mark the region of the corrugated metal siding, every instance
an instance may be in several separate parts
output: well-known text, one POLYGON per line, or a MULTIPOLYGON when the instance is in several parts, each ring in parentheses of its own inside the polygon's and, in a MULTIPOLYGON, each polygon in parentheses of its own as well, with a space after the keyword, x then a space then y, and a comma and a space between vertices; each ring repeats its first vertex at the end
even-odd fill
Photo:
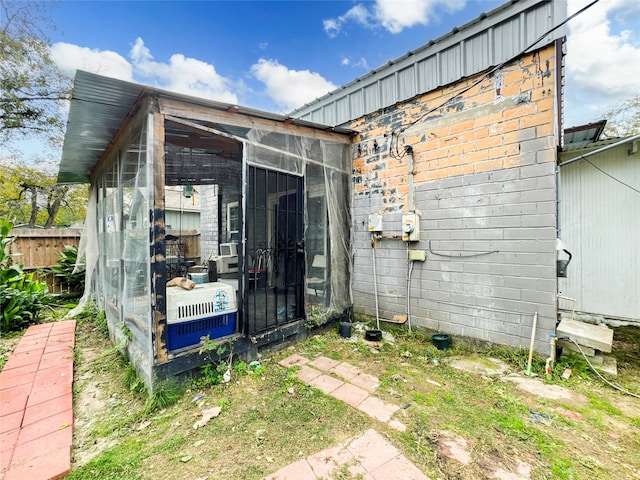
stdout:
MULTIPOLYGON (((432 42, 399 58, 372 72, 292 112, 291 116, 328 125, 343 125, 363 115, 423 93, 478 73, 513 57, 554 26, 566 18, 566 2, 546 0, 522 0, 508 3, 432 42)), ((564 28, 560 28, 540 42, 539 47, 565 35, 564 28)))
POLYGON ((86 182, 92 169, 105 149, 110 143, 118 129, 122 120, 129 114, 144 87, 132 88, 132 84, 121 82, 115 82, 111 79, 78 71, 75 80, 63 152, 63 161, 60 168, 58 181, 62 183, 86 182), (63 162, 67 158, 74 158, 74 162, 70 164, 63 162))
POLYGON ((489 40, 490 36, 490 32, 484 32, 470 39, 464 43, 465 55, 465 72, 477 72, 481 70, 492 63, 492 59, 490 53, 491 50, 489 40))
POLYGON ((398 72, 398 84, 399 94, 400 98, 409 98, 417 94, 416 83, 416 65, 414 64, 398 72))
MULTIPOLYGON (((577 300, 576 308, 580 311, 612 317, 630 318, 640 320, 640 215, 640 195, 605 175, 583 160, 561 167, 560 188, 560 215, 561 237, 574 257, 568 267, 568 276, 559 280, 559 287, 563 294, 577 300)), ((589 157, 590 161, 609 174, 636 188, 640 188, 640 154, 628 155, 629 144, 589 157)), ((569 309, 571 304, 560 304, 569 309)))

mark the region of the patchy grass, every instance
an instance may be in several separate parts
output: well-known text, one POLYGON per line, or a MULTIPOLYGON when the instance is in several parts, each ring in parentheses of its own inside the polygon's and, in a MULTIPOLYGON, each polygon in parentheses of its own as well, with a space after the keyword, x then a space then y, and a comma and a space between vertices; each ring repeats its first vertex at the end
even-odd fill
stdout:
MULTIPOLYGON (((223 478, 260 479, 294 461, 358 436, 369 428, 375 428, 430 478, 485 479, 497 465, 511 472, 522 461, 530 467, 530 479, 595 479, 640 478, 640 401, 610 388, 594 375, 581 357, 571 354, 561 356, 550 379, 544 378, 544 358, 534 357, 533 369, 546 384, 566 387, 584 400, 550 400, 527 393, 501 378, 458 370, 449 365, 451 357, 476 358, 490 366, 488 356, 505 361, 517 375, 525 369, 528 352, 455 337, 449 350, 439 351, 431 343, 431 333, 414 330, 411 335, 401 326, 382 324, 395 340, 373 344, 357 338, 346 340, 330 330, 282 351, 262 357, 258 370, 242 362, 233 363, 230 383, 213 382, 205 375, 186 383, 168 382, 157 387, 150 398, 135 371, 112 348, 105 336, 99 311, 78 321, 74 389, 75 416, 72 479, 174 479, 223 478), (376 396, 401 407, 394 417, 408 427, 401 433, 295 379, 295 369, 281 368, 277 362, 295 352, 310 359, 321 355, 350 363, 381 379, 376 396), (467 440, 472 463, 464 465, 443 455, 437 442, 446 431, 467 440), (193 428, 203 411, 220 406, 220 414, 198 429, 193 428), (567 381, 559 377, 567 367, 574 373, 567 381)), ((614 335, 620 374, 614 381, 637 392, 640 363, 636 359, 640 330, 636 327, 614 335)), ((351 478, 346 468, 335 472, 335 478, 351 478)))
POLYGON ((0 344, 0 372, 3 368, 11 355, 15 349, 21 338, 24 333, 24 330, 20 331, 4 333, 0 336, 1 341, 0 344))

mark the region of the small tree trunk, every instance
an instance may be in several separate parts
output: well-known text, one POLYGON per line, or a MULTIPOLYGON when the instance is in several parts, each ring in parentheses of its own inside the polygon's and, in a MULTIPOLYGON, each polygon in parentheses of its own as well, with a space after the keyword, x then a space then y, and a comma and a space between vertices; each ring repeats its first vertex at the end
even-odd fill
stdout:
POLYGON ((30 218, 28 224, 29 228, 34 228, 36 223, 38 211, 37 198, 38 193, 36 188, 32 186, 28 186, 26 189, 31 195, 31 211, 30 218))
POLYGON ((48 199, 47 211, 49 216, 48 217, 45 224, 45 228, 51 228, 59 210, 61 206, 63 200, 69 189, 69 186, 55 186, 51 188, 48 199))

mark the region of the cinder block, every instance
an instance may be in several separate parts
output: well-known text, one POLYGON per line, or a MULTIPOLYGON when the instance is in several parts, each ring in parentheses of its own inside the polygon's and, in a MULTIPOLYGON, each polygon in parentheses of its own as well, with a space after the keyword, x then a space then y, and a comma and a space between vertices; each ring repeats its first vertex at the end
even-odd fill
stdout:
POLYGON ((569 319, 562 319, 556 330, 557 336, 569 336, 580 345, 584 345, 604 352, 611 352, 613 337, 613 330, 607 327, 594 325, 569 319))
POLYGON ((556 218, 554 214, 545 214, 541 215, 523 215, 521 218, 521 222, 523 227, 543 227, 553 225, 555 225, 556 218))
POLYGON ((556 345, 562 348, 570 350, 576 352, 580 352, 581 349, 584 354, 589 357, 594 357, 597 351, 593 348, 585 346, 580 346, 580 349, 574 343, 570 341, 558 340, 556 345))
POLYGON ((600 365, 594 365, 597 369, 602 371, 613 376, 617 376, 617 362, 615 357, 609 356, 602 356, 604 362, 600 365))

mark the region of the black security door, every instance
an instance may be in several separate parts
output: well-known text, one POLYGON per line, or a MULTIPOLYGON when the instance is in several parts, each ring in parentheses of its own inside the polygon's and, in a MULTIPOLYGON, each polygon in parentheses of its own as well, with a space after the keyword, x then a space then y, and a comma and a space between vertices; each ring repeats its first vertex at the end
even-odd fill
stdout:
POLYGON ((304 272, 304 231, 303 178, 298 176, 251 166, 249 167, 246 218, 246 247, 244 312, 248 333, 252 334, 294 321, 304 317, 303 298, 304 272))

